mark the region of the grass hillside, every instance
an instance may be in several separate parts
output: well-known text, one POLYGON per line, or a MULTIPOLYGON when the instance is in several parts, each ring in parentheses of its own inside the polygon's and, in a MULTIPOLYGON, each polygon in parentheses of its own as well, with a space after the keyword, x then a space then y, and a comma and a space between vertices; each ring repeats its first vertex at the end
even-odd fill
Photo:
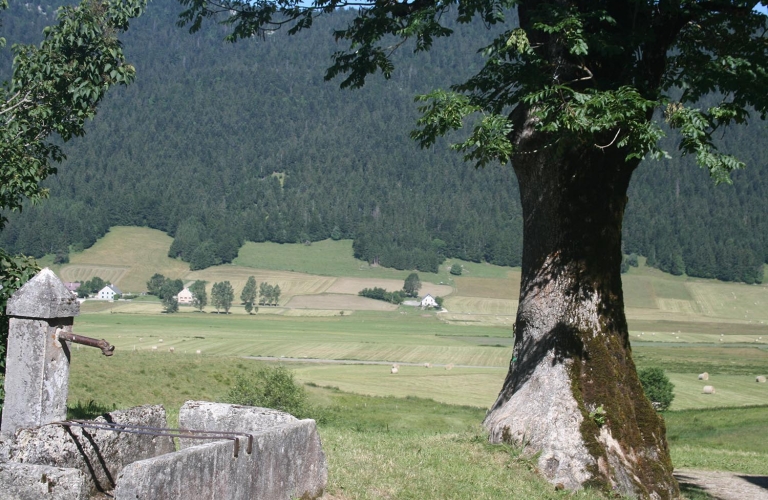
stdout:
MULTIPOLYGON (((352 240, 325 240, 308 245, 298 244, 280 244, 267 242, 261 243, 245 242, 233 264, 245 267, 277 271, 292 271, 309 274, 340 277, 384 278, 404 280, 410 272, 372 266, 353 257, 352 240)), ((429 273, 420 273, 423 281, 433 281, 436 275, 429 273)))
MULTIPOLYGON (((168 251, 173 239, 161 231, 140 227, 114 227, 91 247, 82 252, 70 254, 70 263, 60 266, 51 266, 64 281, 84 281, 98 276, 108 282, 117 285, 122 291, 138 293, 146 290, 146 283, 153 274, 159 273, 173 279, 185 277, 189 272, 189 264, 167 257, 168 251)), ((43 264, 48 264, 44 259, 43 264)))

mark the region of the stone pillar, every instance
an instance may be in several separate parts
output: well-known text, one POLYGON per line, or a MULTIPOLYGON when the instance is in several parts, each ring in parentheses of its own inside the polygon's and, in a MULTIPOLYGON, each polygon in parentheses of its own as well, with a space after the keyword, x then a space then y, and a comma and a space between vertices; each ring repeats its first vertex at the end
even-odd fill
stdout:
POLYGON ((17 429, 37 427, 55 421, 66 419, 70 355, 68 343, 58 341, 56 330, 60 328, 71 333, 74 316, 79 315, 79 304, 73 295, 50 269, 46 268, 29 281, 9 299, 6 311, 10 318, 5 379, 5 401, 0 432, 4 436, 13 436, 17 429))

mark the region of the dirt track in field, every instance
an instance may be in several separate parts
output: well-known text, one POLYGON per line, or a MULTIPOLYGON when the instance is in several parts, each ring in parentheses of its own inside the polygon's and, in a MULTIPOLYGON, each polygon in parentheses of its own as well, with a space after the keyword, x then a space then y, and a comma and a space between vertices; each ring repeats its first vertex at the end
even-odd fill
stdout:
POLYGON ((721 471, 707 471, 687 469, 678 469, 674 474, 680 484, 689 488, 704 492, 717 500, 768 500, 768 476, 751 475, 721 471))

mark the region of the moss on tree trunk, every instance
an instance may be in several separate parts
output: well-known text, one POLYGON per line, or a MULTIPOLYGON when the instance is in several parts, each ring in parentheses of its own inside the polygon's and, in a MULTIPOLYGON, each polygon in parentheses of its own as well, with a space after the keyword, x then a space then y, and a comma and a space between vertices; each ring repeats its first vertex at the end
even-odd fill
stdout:
POLYGON ((664 424, 643 393, 631 354, 620 277, 621 249, 621 227, 629 181, 637 162, 627 164, 624 151, 582 144, 548 143, 541 133, 520 134, 519 151, 529 151, 515 159, 514 166, 519 181, 524 217, 524 246, 520 301, 515 327, 515 343, 513 359, 501 393, 485 420, 493 441, 509 441, 539 454, 539 468, 550 481, 572 489, 591 484, 624 494, 650 498, 674 498, 679 496, 666 441, 664 424))

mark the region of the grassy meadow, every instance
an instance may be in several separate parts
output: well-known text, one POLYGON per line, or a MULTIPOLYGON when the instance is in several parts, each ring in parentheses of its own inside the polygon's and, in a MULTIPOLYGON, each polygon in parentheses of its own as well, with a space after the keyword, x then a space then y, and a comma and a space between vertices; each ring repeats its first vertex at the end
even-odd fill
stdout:
MULTIPOLYGON (((445 311, 439 313, 357 297, 359 288, 377 286, 396 290, 409 272, 373 267, 352 258, 350 241, 326 241, 305 245, 246 244, 235 263, 193 272, 182 262, 166 257, 171 238, 147 228, 114 228, 103 240, 55 269, 64 280, 108 277, 126 291, 140 291, 154 272, 185 280, 231 281, 237 298, 249 275, 280 286, 283 291, 279 307, 262 307, 251 316, 237 303, 226 316, 208 307, 201 313, 183 306, 178 314, 163 314, 160 302, 152 297, 116 302, 85 301, 75 322, 76 333, 108 340, 117 346, 116 355, 109 359, 84 347, 73 351, 69 405, 119 407, 151 403, 164 403, 173 426, 182 403, 189 399, 223 400, 237 377, 266 364, 284 363, 307 389, 316 408, 330 468, 330 499, 362 498, 604 498, 597 492, 587 491, 572 495, 556 492, 533 473, 534 464, 510 447, 487 445, 479 425, 501 386, 510 358, 520 276, 519 269, 449 260, 434 274, 420 273, 424 292, 445 297, 445 311), (458 262, 465 269, 461 276, 449 275, 448 268, 458 262), (400 364, 398 375, 389 373, 392 363, 400 364)), ((768 430, 768 384, 755 383, 755 376, 768 374, 768 286, 735 284, 667 275, 642 265, 623 276, 631 343, 637 367, 662 367, 675 385, 675 400, 664 416, 675 466, 768 475, 768 442, 762 438, 768 430), (703 385, 715 385, 716 394, 702 394, 703 385), (709 382, 698 381, 698 373, 709 372, 709 382)))

